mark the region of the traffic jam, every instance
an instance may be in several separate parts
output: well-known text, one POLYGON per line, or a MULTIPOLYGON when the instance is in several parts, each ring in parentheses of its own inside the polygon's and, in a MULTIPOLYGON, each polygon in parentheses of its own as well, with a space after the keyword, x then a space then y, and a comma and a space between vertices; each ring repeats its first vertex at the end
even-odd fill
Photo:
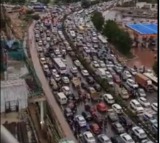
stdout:
POLYGON ((95 10, 103 11, 110 7, 114 2, 105 2, 84 10, 80 10, 80 3, 71 4, 67 6, 55 6, 50 10, 51 12, 40 20, 36 22, 34 29, 36 46, 42 68, 55 98, 59 104, 66 119, 76 137, 79 142, 86 143, 153 143, 148 137, 145 130, 138 124, 133 123, 131 119, 124 113, 125 109, 118 104, 110 93, 106 93, 102 88, 89 73, 78 59, 72 48, 64 36, 62 29, 62 20, 65 14, 69 14, 64 23, 65 29, 70 39, 78 49, 82 56, 91 64, 89 64, 94 70, 96 76, 100 76, 101 79, 105 78, 111 86, 115 87, 119 95, 135 113, 140 114, 139 118, 144 121, 153 132, 157 133, 158 129, 157 116, 157 102, 151 103, 147 100, 148 92, 153 92, 152 83, 141 73, 135 69, 126 67, 119 63, 114 54, 113 51, 108 48, 107 40, 95 30, 90 19, 91 13, 95 10))

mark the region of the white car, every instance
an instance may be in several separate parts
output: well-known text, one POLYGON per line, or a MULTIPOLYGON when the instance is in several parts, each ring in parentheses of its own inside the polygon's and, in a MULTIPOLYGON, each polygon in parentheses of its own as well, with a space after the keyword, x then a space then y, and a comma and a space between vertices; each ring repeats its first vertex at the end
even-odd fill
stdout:
POLYGON ((122 114, 123 112, 123 111, 122 107, 118 104, 117 105, 116 103, 112 105, 112 109, 118 114, 122 114))
POLYGON ((77 67, 73 67, 75 66, 71 67, 71 71, 73 74, 77 74, 78 72, 78 71, 77 67))
POLYGON ((130 102, 130 106, 132 110, 133 109, 136 113, 140 114, 144 112, 144 108, 142 106, 136 99, 132 99, 130 102))
POLYGON ((109 104, 114 104, 115 102, 115 101, 112 95, 110 94, 104 94, 102 97, 104 101, 108 103, 109 104))
POLYGON ((123 76, 122 74, 123 79, 133 78, 132 77, 132 76, 129 71, 125 70, 123 73, 123 76))
POLYGON ((101 67, 100 66, 97 61, 93 61, 93 63, 92 61, 93 67, 97 68, 101 67))
POLYGON ((89 143, 96 143, 96 140, 92 133, 89 131, 87 131, 83 133, 83 136, 84 142, 89 143))
POLYGON ((138 98, 139 103, 143 106, 146 107, 150 107, 151 104, 148 102, 146 98, 142 97, 138 98))
POLYGON ((98 135, 97 139, 98 137, 98 142, 101 143, 112 143, 110 139, 107 135, 103 134, 102 134, 98 135))
POLYGON ((56 69, 52 69, 52 75, 58 74, 57 70, 56 69))
POLYGON ((125 133, 124 133, 120 135, 121 139, 125 142, 123 143, 135 143, 135 142, 129 134, 125 133))
POLYGON ((62 77, 62 82, 66 84, 70 84, 68 83, 70 82, 68 77, 67 76, 63 76, 65 77, 62 77))
POLYGON ((128 86, 131 86, 129 87, 136 89, 134 88, 138 88, 138 84, 132 79, 129 78, 129 80, 128 78, 126 82, 128 86))
POLYGON ((155 111, 157 112, 158 110, 158 104, 156 103, 152 103, 151 108, 155 111))
POLYGON ((81 65, 81 64, 79 60, 75 60, 74 63, 76 67, 80 67, 81 65))
POLYGON ((74 119, 76 121, 80 127, 84 127, 88 124, 87 123, 85 119, 82 115, 76 115, 74 119))
POLYGON ((83 76, 89 76, 89 74, 87 70, 83 70, 81 71, 83 76))
POLYGON ((144 130, 141 128, 137 126, 136 126, 132 128, 133 133, 140 139, 146 139, 147 137, 147 136, 144 130))
POLYGON ((69 86, 63 86, 62 88, 62 92, 66 95, 70 95, 71 94, 71 90, 70 90, 69 86))
POLYGON ((54 74, 53 76, 56 81, 60 81, 61 78, 59 74, 54 74))

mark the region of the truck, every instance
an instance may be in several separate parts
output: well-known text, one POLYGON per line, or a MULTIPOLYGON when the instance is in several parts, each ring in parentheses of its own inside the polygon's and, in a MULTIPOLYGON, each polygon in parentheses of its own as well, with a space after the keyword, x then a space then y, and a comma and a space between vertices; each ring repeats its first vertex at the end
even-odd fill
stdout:
POLYGON ((152 91, 153 89, 152 81, 147 77, 144 75, 140 73, 137 73, 135 76, 135 81, 142 87, 147 91, 152 91))
POLYGON ((96 72, 97 75, 104 79, 105 77, 106 79, 106 72, 104 68, 98 68, 96 72))
POLYGON ((81 85, 81 83, 80 78, 76 77, 73 77, 72 82, 73 86, 76 88, 80 87, 81 85))

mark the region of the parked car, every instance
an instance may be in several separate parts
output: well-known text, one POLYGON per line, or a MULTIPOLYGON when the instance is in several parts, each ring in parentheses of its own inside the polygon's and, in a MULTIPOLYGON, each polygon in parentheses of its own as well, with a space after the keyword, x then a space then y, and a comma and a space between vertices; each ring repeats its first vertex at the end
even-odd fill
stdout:
POLYGON ((139 103, 144 107, 149 108, 151 104, 148 102, 146 98, 142 97, 141 97, 139 98, 138 99, 139 103))
POLYGON ((129 134, 125 133, 124 133, 120 135, 121 139, 125 142, 123 143, 135 143, 135 142, 129 134))
POLYGON ((101 97, 103 97, 104 101, 108 103, 109 104, 114 104, 115 102, 115 101, 112 95, 110 94, 105 94, 101 97))
POLYGON ((99 134, 101 135, 98 135, 97 139, 98 137, 98 143, 112 143, 110 139, 107 135, 103 134, 99 134))
POLYGON ((118 116, 116 112, 112 109, 109 109, 108 112, 108 118, 113 122, 118 121, 118 116))
POLYGON ((136 126, 132 128, 132 130, 135 136, 136 135, 140 140, 148 138, 147 137, 147 136, 144 130, 141 128, 137 126, 136 126))
POLYGON ((112 122, 112 128, 119 134, 121 134, 125 132, 125 130, 122 125, 118 122, 114 122, 113 124, 112 122))
POLYGON ((80 127, 84 127, 87 126, 87 122, 86 121, 82 115, 76 115, 74 119, 76 122, 80 127))
POLYGON ((101 102, 97 104, 97 110, 100 112, 107 112, 108 109, 105 103, 103 102, 101 102))
POLYGON ((112 105, 112 109, 118 114, 122 114, 123 112, 123 111, 122 107, 118 104, 117 105, 116 103, 112 105))
POLYGON ((101 133, 101 129, 97 123, 92 123, 90 126, 91 131, 95 134, 97 135, 101 133))
POLYGON ((158 104, 156 103, 152 103, 151 108, 155 111, 157 112, 158 110, 158 104))
POLYGON ((86 120, 87 121, 91 121, 92 120, 92 116, 90 112, 83 111, 82 114, 82 115, 86 120))
POLYGON ((87 131, 83 133, 82 136, 84 140, 84 142, 89 143, 96 143, 96 140, 92 133, 89 131, 87 131))

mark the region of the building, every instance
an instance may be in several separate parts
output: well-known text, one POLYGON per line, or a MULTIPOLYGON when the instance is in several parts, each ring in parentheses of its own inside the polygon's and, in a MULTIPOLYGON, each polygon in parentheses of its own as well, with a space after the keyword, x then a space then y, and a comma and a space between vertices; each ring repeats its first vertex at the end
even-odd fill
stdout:
POLYGON ((153 11, 157 11, 158 7, 158 6, 159 5, 145 2, 137 2, 136 4, 136 8, 145 8, 149 9, 153 11))
POLYGON ((18 80, 13 80, 1 81, 1 113, 3 113, 11 111, 21 111, 19 110, 24 109, 28 107, 28 96, 29 94, 26 83, 24 79, 16 79, 18 80))

